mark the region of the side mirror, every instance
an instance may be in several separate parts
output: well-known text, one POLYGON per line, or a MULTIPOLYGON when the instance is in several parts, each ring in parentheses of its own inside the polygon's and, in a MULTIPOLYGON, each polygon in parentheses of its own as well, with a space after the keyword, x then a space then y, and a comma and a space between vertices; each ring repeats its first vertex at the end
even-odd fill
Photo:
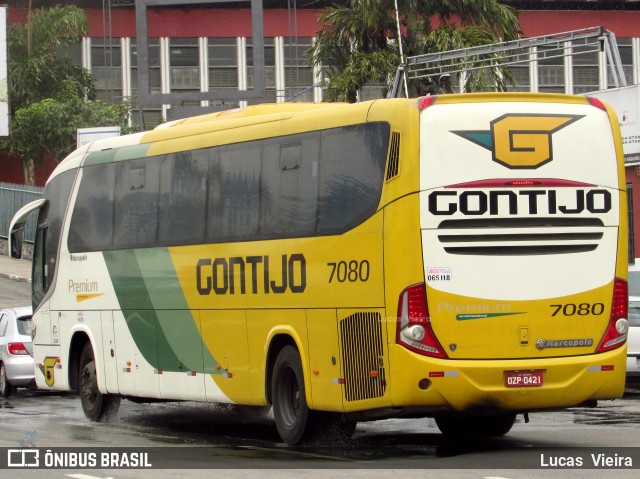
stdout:
POLYGON ((12 259, 22 259, 23 253, 24 227, 28 216, 33 212, 38 210, 48 201, 42 198, 30 203, 24 206, 17 211, 11 221, 9 229, 9 253, 12 259))
POLYGON ((10 250, 10 257, 16 259, 22 259, 23 253, 24 223, 18 228, 12 230, 10 234, 9 244, 10 250))

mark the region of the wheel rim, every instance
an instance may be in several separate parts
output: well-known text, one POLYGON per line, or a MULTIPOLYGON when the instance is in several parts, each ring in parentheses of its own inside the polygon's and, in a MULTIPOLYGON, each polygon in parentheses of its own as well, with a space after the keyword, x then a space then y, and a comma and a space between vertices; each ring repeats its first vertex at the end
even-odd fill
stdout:
POLYGON ((282 416, 287 426, 292 426, 297 422, 299 414, 301 398, 301 392, 296 374, 291 368, 287 368, 283 373, 283 394, 281 404, 282 408, 282 416))
POLYGON ((95 404, 97 399, 96 374, 95 364, 92 360, 84 366, 82 370, 80 391, 84 401, 89 407, 93 407, 95 404))

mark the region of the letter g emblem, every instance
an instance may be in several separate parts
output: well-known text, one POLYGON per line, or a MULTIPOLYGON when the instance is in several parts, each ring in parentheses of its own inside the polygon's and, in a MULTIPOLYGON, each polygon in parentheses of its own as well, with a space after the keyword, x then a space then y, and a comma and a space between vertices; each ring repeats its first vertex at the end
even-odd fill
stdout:
POLYGON ((456 134, 491 151, 493 155, 492 160, 510 169, 535 169, 553 160, 552 141, 552 134, 583 117, 578 115, 510 114, 506 114, 490 122, 491 129, 487 131, 452 131, 456 134))

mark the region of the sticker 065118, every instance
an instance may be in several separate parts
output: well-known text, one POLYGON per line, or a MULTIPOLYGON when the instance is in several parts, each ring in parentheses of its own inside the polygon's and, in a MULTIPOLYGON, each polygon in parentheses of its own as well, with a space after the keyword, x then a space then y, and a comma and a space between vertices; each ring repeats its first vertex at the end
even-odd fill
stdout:
POLYGON ((441 281, 452 281, 453 272, 451 267, 436 267, 428 266, 426 269, 426 279, 428 282, 441 281))

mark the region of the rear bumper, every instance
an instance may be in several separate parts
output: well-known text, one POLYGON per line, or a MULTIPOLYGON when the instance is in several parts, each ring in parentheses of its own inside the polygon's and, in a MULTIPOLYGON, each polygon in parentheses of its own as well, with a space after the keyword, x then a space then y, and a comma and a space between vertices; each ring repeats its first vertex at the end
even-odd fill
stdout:
POLYGON ((23 386, 32 384, 35 378, 34 363, 33 357, 29 356, 10 356, 5 359, 4 362, 8 380, 11 385, 18 386, 23 386))
POLYGON ((438 360, 423 357, 396 345, 390 345, 390 361, 392 372, 389 383, 391 400, 394 407, 432 407, 436 410, 447 410, 460 412, 525 411, 570 407, 596 400, 614 399, 623 396, 626 371, 626 358, 625 347, 600 354, 559 358, 512 360, 438 360), (524 371, 543 370, 544 381, 542 386, 514 387, 505 387, 505 371, 524 371))

